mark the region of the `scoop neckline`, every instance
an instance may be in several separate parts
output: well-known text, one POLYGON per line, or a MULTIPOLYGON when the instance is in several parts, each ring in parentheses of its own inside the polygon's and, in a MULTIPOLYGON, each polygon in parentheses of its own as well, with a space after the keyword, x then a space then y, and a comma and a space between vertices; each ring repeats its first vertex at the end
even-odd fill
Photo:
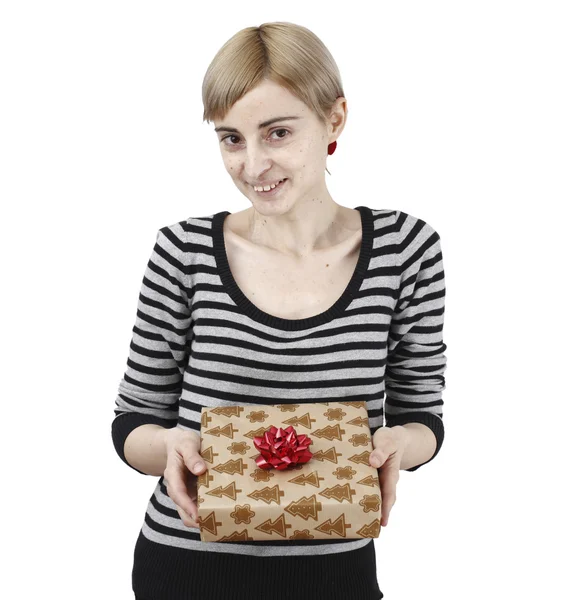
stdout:
POLYGON ((229 296, 242 313, 254 320, 274 328, 290 331, 302 330, 323 324, 341 316, 358 291, 367 271, 373 246, 374 230, 373 214, 370 208, 365 206, 359 206, 354 208, 360 212, 362 229, 362 236, 360 252, 353 274, 347 286, 341 295, 331 307, 316 315, 299 319, 288 319, 269 314, 253 304, 240 288, 233 276, 228 262, 225 245, 224 230, 224 222, 227 216, 232 214, 228 211, 222 211, 214 214, 212 222, 212 233, 213 249, 218 271, 221 281, 229 296))

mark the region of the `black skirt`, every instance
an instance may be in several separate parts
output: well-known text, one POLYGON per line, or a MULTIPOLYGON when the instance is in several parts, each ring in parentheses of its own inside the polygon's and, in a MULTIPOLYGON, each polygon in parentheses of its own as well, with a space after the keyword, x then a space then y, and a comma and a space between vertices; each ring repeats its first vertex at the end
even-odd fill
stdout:
POLYGON ((219 552, 197 551, 167 546, 150 541, 140 532, 135 548, 132 582, 136 600, 247 600, 251 599, 280 600, 284 599, 301 600, 378 600, 384 597, 378 585, 374 543, 373 539, 362 548, 338 553, 304 556, 293 555, 260 557, 219 552))

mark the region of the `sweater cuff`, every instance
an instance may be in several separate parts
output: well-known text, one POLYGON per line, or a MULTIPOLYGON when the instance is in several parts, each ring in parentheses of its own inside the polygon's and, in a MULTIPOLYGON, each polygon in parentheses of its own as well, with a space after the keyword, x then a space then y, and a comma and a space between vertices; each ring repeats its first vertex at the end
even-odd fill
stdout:
POLYGON ((176 419, 172 420, 159 418, 151 415, 134 412, 128 412, 116 416, 113 421, 111 430, 114 447, 117 453, 124 463, 134 470, 144 475, 146 474, 129 464, 125 458, 124 447, 126 439, 131 432, 136 428, 145 424, 154 424, 159 425, 165 428, 171 428, 175 427, 177 423, 176 419))
POLYGON ((400 415, 386 416, 386 426, 391 427, 403 425, 414 422, 421 423, 429 427, 434 433, 436 440, 436 448, 432 457, 423 463, 405 470, 411 472, 415 471, 435 458, 439 451, 443 443, 444 437, 444 426, 442 418, 434 413, 424 412, 411 412, 409 413, 404 413, 400 415))

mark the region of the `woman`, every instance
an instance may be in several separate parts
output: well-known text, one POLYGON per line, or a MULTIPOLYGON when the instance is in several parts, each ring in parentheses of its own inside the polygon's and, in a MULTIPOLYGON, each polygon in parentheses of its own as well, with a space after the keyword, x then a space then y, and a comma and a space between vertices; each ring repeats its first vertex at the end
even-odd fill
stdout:
MULTIPOLYGON (((325 184, 324 169, 346 122, 347 108, 338 69, 327 48, 311 31, 294 24, 276 22, 241 30, 222 47, 207 70, 203 86, 204 120, 213 121, 225 168, 251 205, 238 213, 222 212, 190 218, 160 229, 142 284, 127 370, 120 384, 112 430, 115 448, 124 462, 141 473, 159 476, 134 550, 133 585, 137 600, 231 599, 244 598, 375 599, 384 597, 377 582, 374 539, 251 541, 244 543, 201 542, 198 525, 196 478, 204 472, 199 435, 201 408, 247 403, 266 404, 352 400, 366 401, 374 447, 370 461, 379 471, 382 500, 382 526, 387 526, 400 469, 413 471, 436 456, 443 441, 442 408, 446 347, 442 339, 445 287, 439 236, 425 221, 398 210, 343 206, 334 201, 325 184)), ((355 184, 362 190, 370 181, 368 174, 355 184)))

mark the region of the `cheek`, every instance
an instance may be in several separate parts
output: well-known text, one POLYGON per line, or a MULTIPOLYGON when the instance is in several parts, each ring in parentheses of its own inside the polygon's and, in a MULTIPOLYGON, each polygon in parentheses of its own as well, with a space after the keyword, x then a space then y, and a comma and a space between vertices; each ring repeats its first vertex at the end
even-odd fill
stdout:
POLYGON ((232 177, 235 176, 238 171, 237 162, 234 158, 230 156, 226 153, 222 154, 223 163, 225 168, 232 177))

